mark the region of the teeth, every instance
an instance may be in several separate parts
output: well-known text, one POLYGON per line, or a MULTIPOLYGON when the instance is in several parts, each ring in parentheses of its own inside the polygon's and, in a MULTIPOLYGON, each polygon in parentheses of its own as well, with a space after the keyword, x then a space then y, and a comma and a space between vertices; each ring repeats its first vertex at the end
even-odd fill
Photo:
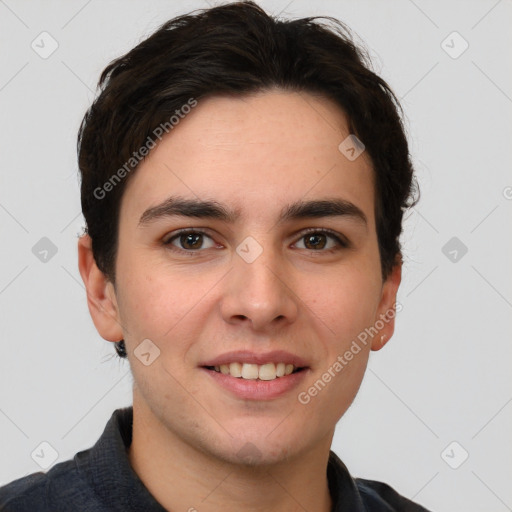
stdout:
POLYGON ((259 374, 258 367, 258 365, 254 364, 245 364, 245 362, 242 366, 242 378, 250 380, 254 380, 258 378, 259 374))
POLYGON ((270 363, 260 366, 259 371, 259 379, 262 380, 274 380, 277 376, 276 371, 276 367, 274 363, 270 363))
POLYGON ((215 371, 219 372, 225 375, 231 375, 232 377, 241 378, 249 380, 256 380, 256 379, 268 381, 291 374, 296 369, 293 364, 277 363, 268 363, 261 365, 245 363, 232 362, 234 363, 220 365, 214 367, 215 371))
MULTIPOLYGON (((228 368, 229 368, 229 372, 231 376, 236 377, 242 377, 242 365, 239 363, 234 362, 236 363, 231 363, 228 368)), ((222 366, 226 366, 228 365, 224 365, 222 366)))

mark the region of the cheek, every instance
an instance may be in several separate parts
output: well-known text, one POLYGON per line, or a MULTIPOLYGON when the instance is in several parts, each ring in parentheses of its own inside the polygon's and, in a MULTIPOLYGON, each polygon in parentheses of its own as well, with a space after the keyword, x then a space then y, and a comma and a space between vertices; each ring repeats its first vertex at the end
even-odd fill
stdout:
POLYGON ((148 338, 157 341, 184 317, 190 299, 186 296, 190 295, 180 282, 180 276, 176 275, 171 278, 163 272, 156 270, 156 266, 150 264, 147 259, 133 257, 129 259, 125 257, 124 260, 120 258, 117 264, 119 281, 117 293, 120 317, 127 332, 126 337, 134 343, 139 339, 148 338))
POLYGON ((145 338, 149 338, 157 342, 163 339, 167 333, 172 332, 184 318, 191 307, 188 303, 193 302, 194 297, 190 297, 179 288, 179 283, 168 281, 141 277, 134 279, 123 289, 124 300, 120 306, 120 315, 131 337, 135 336, 145 338))
POLYGON ((315 372, 303 390, 302 403, 309 402, 305 409, 311 422, 318 417, 322 417, 322 422, 333 423, 337 422, 349 407, 357 393, 365 373, 370 350, 370 343, 361 341, 357 338, 373 323, 380 293, 380 281, 367 278, 369 273, 347 272, 335 282, 330 282, 327 294, 318 293, 309 305, 315 316, 319 317, 328 328, 325 336, 319 336, 317 350, 322 352, 321 358, 315 372))
POLYGON ((380 298, 381 284, 379 277, 373 276, 372 272, 363 270, 359 271, 341 271, 334 279, 332 275, 317 287, 317 291, 310 303, 311 308, 330 330, 335 339, 336 348, 341 349, 345 343, 349 342, 374 321, 375 316, 380 298))
POLYGON ((147 253, 118 260, 119 278, 118 302, 121 319, 127 335, 125 341, 133 346, 147 338, 155 342, 162 351, 171 352, 175 356, 181 353, 185 354, 193 338, 198 336, 204 325, 204 320, 210 303, 211 295, 207 295, 222 277, 223 271, 204 271, 191 272, 175 267, 171 268, 160 259, 154 259, 147 253))

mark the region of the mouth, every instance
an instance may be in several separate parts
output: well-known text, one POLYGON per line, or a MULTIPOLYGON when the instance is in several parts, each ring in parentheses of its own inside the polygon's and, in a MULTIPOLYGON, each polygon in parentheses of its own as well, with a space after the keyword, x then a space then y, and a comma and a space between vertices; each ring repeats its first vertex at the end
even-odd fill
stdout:
POLYGON ((271 381, 304 371, 307 367, 299 367, 289 363, 279 362, 271 362, 260 365, 259 364, 239 362, 231 362, 231 363, 212 366, 202 366, 207 370, 229 376, 239 379, 248 380, 271 381))
POLYGON ((199 364, 200 369, 209 377, 215 389, 222 388, 231 395, 243 400, 251 400, 266 401, 288 396, 290 392, 304 385, 304 381, 312 369, 309 365, 309 360, 284 350, 276 350, 264 353, 246 350, 236 350, 218 356, 212 359, 203 361, 199 364))

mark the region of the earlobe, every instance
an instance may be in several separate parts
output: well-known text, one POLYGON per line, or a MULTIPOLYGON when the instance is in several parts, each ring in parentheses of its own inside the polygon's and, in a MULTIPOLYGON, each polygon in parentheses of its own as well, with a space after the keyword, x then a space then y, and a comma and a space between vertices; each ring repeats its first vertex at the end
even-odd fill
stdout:
POLYGON ((371 348, 374 352, 380 350, 392 337, 394 330, 396 312, 396 301, 398 289, 401 281, 401 276, 402 262, 401 258, 397 258, 396 262, 394 266, 383 285, 381 299, 375 320, 375 325, 379 332, 373 337, 371 348))
POLYGON ((112 283, 98 267, 94 258, 92 250, 92 240, 87 234, 80 237, 78 243, 78 264, 80 273, 86 289, 88 306, 94 324, 99 334, 108 341, 114 342, 123 339, 123 331, 120 322, 114 287, 112 283))

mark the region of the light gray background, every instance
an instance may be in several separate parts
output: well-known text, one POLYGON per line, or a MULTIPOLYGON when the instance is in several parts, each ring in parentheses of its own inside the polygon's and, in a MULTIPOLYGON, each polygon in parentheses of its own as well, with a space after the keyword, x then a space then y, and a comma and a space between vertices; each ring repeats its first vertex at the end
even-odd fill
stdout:
MULTIPOLYGON (((434 511, 512 511, 512 397, 510 325, 512 303, 511 260, 512 176, 511 172, 512 114, 512 4, 511 0, 451 1, 348 1, 265 0, 258 3, 269 11, 287 17, 326 14, 342 19, 368 44, 375 66, 402 99, 422 193, 420 204, 408 214, 403 239, 406 260, 395 336, 384 350, 372 355, 367 376, 353 406, 338 425, 333 446, 354 475, 383 480, 434 511), (450 238, 457 237, 469 250, 454 263, 441 251, 450 238), (451 58, 463 48, 463 41, 452 35, 440 45, 455 30, 470 44, 459 58, 451 58), (470 457, 457 469, 451 469, 463 460, 464 450, 470 457)), ((113 346, 100 338, 89 317, 82 283, 77 268, 76 239, 82 228, 75 148, 78 125, 92 99, 99 74, 109 61, 127 51, 168 18, 213 3, 204 1, 28 1, 0 0, 0 312, 0 448, 0 485, 41 469, 30 454, 45 440, 58 452, 57 464, 96 442, 113 410, 131 404, 131 377, 128 364, 111 357, 113 346), (30 47, 45 30, 58 42, 58 49, 45 60, 30 47), (31 250, 42 237, 48 237, 58 250, 45 264, 31 250)))

